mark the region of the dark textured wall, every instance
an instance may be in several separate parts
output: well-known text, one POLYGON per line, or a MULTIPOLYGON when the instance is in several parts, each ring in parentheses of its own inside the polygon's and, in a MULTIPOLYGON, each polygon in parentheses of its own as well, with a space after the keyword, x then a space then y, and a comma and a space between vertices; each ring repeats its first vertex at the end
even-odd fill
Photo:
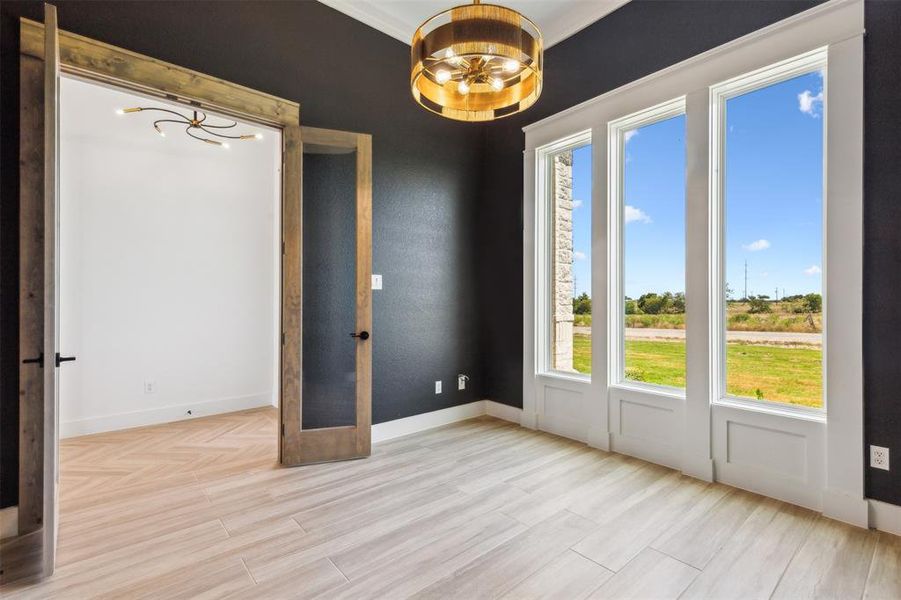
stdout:
POLYGON ((901 3, 880 1, 866 3, 865 74, 864 258, 864 351, 866 443, 890 448, 892 471, 867 469, 867 490, 870 497, 901 505, 901 334, 901 313, 895 308, 901 293, 901 168, 901 121, 898 117, 901 79, 901 3))
MULTIPOLYGON (((813 6, 815 1, 633 1, 546 52, 546 88, 539 102, 524 114, 490 124, 486 129, 484 190, 480 237, 485 251, 480 274, 483 361, 486 397, 515 406, 522 406, 522 155, 525 140, 521 127, 813 6)), ((901 82, 901 2, 881 1, 866 2, 865 75, 865 174, 864 355, 866 442, 889 447, 896 458, 901 454, 901 314, 892 308, 901 294, 901 174, 901 123, 897 116, 901 82)), ((867 494, 874 498, 901 505, 901 468, 888 472, 867 468, 867 494)))
MULTIPOLYGON (((373 421, 380 422, 481 399, 476 264, 481 136, 480 127, 443 120, 416 106, 409 91, 409 46, 316 2, 57 2, 61 28, 299 102, 303 124, 369 133, 373 136, 373 270, 384 277, 384 289, 373 293, 373 421), (459 392, 455 387, 458 372, 471 375, 469 390, 459 392), (444 394, 434 395, 434 380, 444 380, 444 394)), ((2 105, 2 263, 2 308, 0 369, 2 398, 2 506, 15 502, 17 393, 16 324, 17 86, 18 16, 41 18, 40 3, 3 2, 0 8, 2 23, 0 101, 2 105)))

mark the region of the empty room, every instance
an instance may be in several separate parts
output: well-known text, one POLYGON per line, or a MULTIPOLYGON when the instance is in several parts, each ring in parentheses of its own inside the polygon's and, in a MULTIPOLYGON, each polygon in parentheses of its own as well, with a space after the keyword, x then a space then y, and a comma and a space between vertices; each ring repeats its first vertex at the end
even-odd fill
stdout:
POLYGON ((9 1, 0 4, 0 190, 0 594, 4 598, 321 598, 602 599, 901 598, 901 321, 890 308, 901 289, 901 213, 896 209, 901 155, 901 2, 889 0, 519 0, 459 3, 436 0, 9 1))

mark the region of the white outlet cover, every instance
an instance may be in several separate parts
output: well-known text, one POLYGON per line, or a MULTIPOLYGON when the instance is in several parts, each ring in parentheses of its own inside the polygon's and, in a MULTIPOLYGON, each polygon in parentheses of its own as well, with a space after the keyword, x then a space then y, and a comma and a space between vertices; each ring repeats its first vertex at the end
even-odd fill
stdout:
POLYGON ((870 447, 870 467, 890 471, 889 457, 890 459, 889 448, 872 445, 870 447))
POLYGON ((459 375, 458 378, 458 390, 465 390, 466 388, 466 381, 467 377, 464 375, 459 375))
POLYGON ((156 392, 156 385, 155 381, 151 380, 145 380, 144 385, 144 392, 149 394, 156 392))
POLYGON ((442 392, 442 383, 440 380, 435 382, 435 394, 441 394, 442 392))
POLYGON ((372 274, 372 290, 382 290, 382 275, 378 274, 372 274))

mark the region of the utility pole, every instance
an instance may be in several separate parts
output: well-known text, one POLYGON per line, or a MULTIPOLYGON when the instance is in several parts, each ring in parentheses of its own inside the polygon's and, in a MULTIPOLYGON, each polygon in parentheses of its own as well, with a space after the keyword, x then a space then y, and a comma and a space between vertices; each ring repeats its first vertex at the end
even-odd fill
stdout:
POLYGON ((747 279, 747 260, 745 260, 744 263, 744 298, 747 302, 748 298, 747 279))

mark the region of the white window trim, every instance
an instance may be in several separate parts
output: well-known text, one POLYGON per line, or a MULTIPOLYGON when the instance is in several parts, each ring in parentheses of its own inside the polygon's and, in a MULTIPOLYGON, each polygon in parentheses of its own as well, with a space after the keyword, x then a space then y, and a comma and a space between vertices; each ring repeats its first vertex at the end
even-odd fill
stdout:
POLYGON ((580 382, 591 382, 591 375, 554 370, 551 358, 551 346, 553 342, 550 302, 551 296, 552 257, 554 249, 553 228, 551 224, 553 219, 553 209, 551 200, 554 196, 553 183, 549 176, 550 165, 549 158, 559 153, 592 144, 592 131, 588 129, 566 137, 536 149, 535 182, 535 213, 534 218, 536 237, 534 261, 536 289, 535 300, 535 359, 533 368, 536 375, 580 382))
POLYGON ((624 375, 625 361, 625 323, 624 276, 625 270, 624 225, 624 175, 625 159, 624 132, 685 114, 686 104, 684 95, 609 122, 607 126, 607 189, 609 262, 608 267, 608 353, 607 378, 610 385, 680 398, 686 394, 683 388, 627 380, 624 375))
POLYGON ((712 403, 765 412, 783 416, 825 421, 827 413, 826 367, 828 352, 826 342, 828 293, 826 285, 829 261, 827 256, 828 242, 825 229, 828 212, 827 166, 826 135, 829 130, 827 116, 828 104, 824 102, 823 121, 824 148, 823 165, 823 209, 822 286, 823 294, 822 395, 823 407, 817 408, 770 400, 730 395, 727 391, 726 365, 727 345, 726 338, 725 261, 725 247, 726 239, 724 178, 726 105, 728 100, 817 70, 823 71, 823 92, 828 96, 828 46, 816 49, 751 72, 737 76, 710 87, 709 113, 710 117, 709 192, 710 238, 710 316, 711 348, 710 359, 712 403))
MULTIPOLYGON (((684 473, 708 480, 719 480, 822 511, 827 516, 862 526, 869 524, 868 503, 864 497, 862 335, 863 62, 864 7, 862 0, 831 0, 525 127, 524 202, 523 426, 552 430, 546 423, 579 424, 579 438, 598 448, 611 449, 679 468, 684 473), (713 284, 708 266, 710 245, 709 196, 709 87, 743 74, 825 46, 829 48, 829 87, 826 100, 831 125, 826 135, 828 180, 826 229, 830 242, 841 244, 827 253, 829 280, 824 282, 828 305, 824 307, 830 347, 825 363, 828 423, 714 402, 709 360, 713 351, 708 302, 713 284), (681 400, 607 385, 607 369, 595 369, 591 383, 544 379, 530 366, 535 364, 535 150, 574 133, 592 129, 596 141, 605 137, 608 122, 679 96, 686 96, 687 137, 696 141, 687 148, 686 212, 687 382, 685 397, 681 400), (778 471, 801 466, 804 472, 787 478, 733 462, 729 429, 733 425, 748 431, 773 432, 802 440, 807 457, 802 464, 770 463, 778 471), (635 430, 616 441, 617 432, 636 424, 651 427, 648 431, 635 430), (640 419, 652 409, 667 428, 640 419), (617 409, 617 402, 629 403, 629 413, 617 409), (656 438, 668 435, 665 445, 656 438)), ((593 150, 592 234, 594 338, 607 340, 608 262, 606 191, 607 144, 594 143, 593 150)), ((593 343, 593 365, 607 365, 607 343, 593 343)), ((739 458, 757 460, 753 449, 739 458)))

